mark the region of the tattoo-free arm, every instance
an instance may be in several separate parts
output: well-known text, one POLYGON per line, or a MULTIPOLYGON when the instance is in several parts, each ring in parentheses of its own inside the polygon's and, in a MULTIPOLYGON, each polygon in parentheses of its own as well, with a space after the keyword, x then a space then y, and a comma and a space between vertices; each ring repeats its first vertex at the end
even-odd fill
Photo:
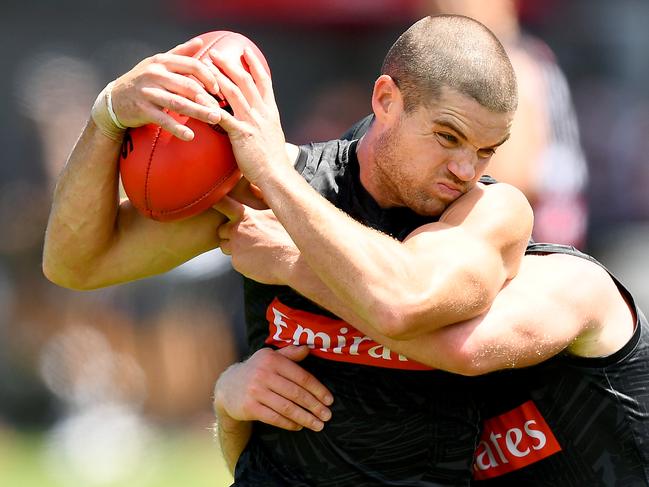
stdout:
POLYGON ((579 356, 605 356, 615 352, 627 342, 633 332, 634 316, 613 281, 604 269, 584 259, 572 256, 550 254, 542 256, 525 256, 519 274, 500 291, 489 310, 478 317, 442 328, 410 340, 395 340, 377 333, 371 324, 363 321, 317 280, 305 261, 297 257, 285 278, 290 286, 297 285, 304 294, 336 314, 376 341, 405 356, 435 368, 465 375, 478 375, 501 369, 524 367, 539 363, 564 350, 579 356))
POLYGON ((501 184, 475 188, 448 208, 439 222, 426 225, 415 231, 402 243, 356 222, 317 194, 298 174, 289 178, 287 170, 284 178, 272 178, 261 187, 267 201, 296 244, 305 260, 324 285, 358 316, 385 336, 402 339, 415 336, 449 324, 474 317, 485 311, 505 281, 515 275, 531 232, 532 212, 522 193, 510 186, 501 184))

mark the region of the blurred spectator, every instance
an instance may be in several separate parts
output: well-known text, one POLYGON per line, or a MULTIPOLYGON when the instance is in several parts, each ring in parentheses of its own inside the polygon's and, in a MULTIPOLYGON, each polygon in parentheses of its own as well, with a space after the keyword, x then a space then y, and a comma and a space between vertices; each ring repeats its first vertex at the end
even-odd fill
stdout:
POLYGON ((481 21, 497 35, 507 50, 517 75, 519 91, 519 105, 512 127, 510 140, 498 150, 492 161, 488 172, 497 179, 515 185, 523 191, 534 208, 535 222, 533 236, 535 240, 567 244, 584 247, 587 227, 587 211, 585 196, 588 168, 581 148, 576 117, 567 81, 550 48, 543 41, 524 32, 518 20, 517 2, 513 0, 430 0, 425 2, 427 13, 447 13, 465 15, 481 21))
POLYGON ((366 83, 352 79, 342 79, 324 85, 312 100, 306 102, 303 107, 303 113, 297 117, 300 122, 298 126, 290 130, 287 137, 292 143, 301 144, 310 142, 331 140, 338 137, 343 133, 354 123, 366 115, 371 108, 368 101, 371 95, 367 88, 366 83))

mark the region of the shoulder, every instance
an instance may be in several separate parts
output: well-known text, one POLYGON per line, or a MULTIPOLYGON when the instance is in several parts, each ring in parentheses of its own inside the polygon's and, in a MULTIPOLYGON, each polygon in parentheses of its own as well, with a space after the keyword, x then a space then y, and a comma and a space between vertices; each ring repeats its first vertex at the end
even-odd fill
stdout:
POLYGON ((293 163, 297 171, 301 173, 306 177, 322 167, 338 167, 344 164, 348 158, 348 150, 350 145, 353 141, 336 139, 325 142, 312 142, 307 144, 297 145, 286 143, 286 151, 289 158, 293 163))

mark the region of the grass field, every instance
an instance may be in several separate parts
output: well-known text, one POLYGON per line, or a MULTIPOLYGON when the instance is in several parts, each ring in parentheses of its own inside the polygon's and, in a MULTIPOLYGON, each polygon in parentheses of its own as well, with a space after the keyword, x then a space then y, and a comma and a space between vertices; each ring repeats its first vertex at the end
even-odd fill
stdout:
POLYGON ((179 432, 157 431, 154 440, 148 443, 146 453, 139 458, 136 465, 131 464, 128 469, 120 468, 117 476, 109 464, 98 465, 97 470, 104 470, 105 475, 73 467, 65 462, 56 462, 57 454, 51 450, 56 448, 44 433, 30 433, 10 431, 0 429, 0 487, 92 487, 96 486, 109 487, 176 487, 180 486, 195 487, 213 487, 230 486, 231 479, 220 454, 217 443, 213 441, 209 432, 179 432))

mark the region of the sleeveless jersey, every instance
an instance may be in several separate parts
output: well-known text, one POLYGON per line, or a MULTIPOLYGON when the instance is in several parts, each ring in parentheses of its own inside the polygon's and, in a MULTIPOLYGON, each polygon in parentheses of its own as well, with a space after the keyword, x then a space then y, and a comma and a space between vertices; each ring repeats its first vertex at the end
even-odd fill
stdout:
MULTIPOLYGON (((298 432, 282 430, 259 422, 254 423, 252 437, 240 458, 235 471, 235 485, 330 486, 469 486, 473 455, 478 436, 479 417, 478 396, 473 385, 477 380, 430 369, 411 361, 370 340, 336 317, 287 287, 264 285, 245 279, 244 288, 249 339, 252 352, 265 345, 279 347, 294 343, 308 343, 313 352, 299 364, 322 382, 333 394, 332 417, 320 433, 304 429, 298 432)), ((355 153, 356 141, 336 140, 302 147, 295 167, 318 192, 357 221, 401 240, 416 228, 435 219, 418 215, 405 208, 381 209, 360 183, 358 161, 355 153)))
MULTIPOLYGON (((496 372, 485 376, 485 401, 483 431, 477 448, 473 469, 475 487, 510 486, 594 487, 601 486, 641 487, 649 485, 649 330, 646 319, 634 303, 632 295, 613 277, 621 293, 637 316, 634 334, 628 343, 616 353, 604 358, 584 358, 560 354, 538 365, 521 369, 496 372)), ((587 259, 600 265, 595 259, 567 246, 534 243, 528 247, 527 254, 565 253, 587 259)))

